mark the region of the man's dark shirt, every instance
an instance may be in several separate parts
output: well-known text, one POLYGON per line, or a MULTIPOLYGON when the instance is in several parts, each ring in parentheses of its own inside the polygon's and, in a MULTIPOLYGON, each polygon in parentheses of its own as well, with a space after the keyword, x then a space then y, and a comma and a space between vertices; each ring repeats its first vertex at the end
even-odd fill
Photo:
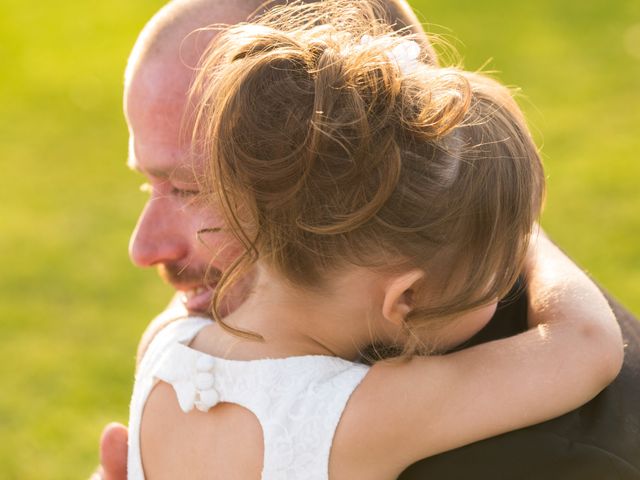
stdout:
MULTIPOLYGON (((567 414, 546 422, 482 441, 420 461, 404 471, 398 480, 425 480, 429 479, 462 480, 476 479, 515 480, 543 479, 548 480, 623 480, 640 479, 640 322, 605 293, 622 329, 625 346, 625 360, 619 376, 602 392, 587 404, 567 414)), ((466 347, 516 334, 527 329, 527 299, 525 290, 520 283, 500 305, 496 313, 487 326, 461 347, 466 347)))

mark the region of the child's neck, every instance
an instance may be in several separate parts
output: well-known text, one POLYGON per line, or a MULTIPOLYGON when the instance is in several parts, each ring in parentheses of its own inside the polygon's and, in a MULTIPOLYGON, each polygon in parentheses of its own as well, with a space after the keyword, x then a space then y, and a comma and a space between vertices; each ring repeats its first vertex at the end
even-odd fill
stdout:
POLYGON ((386 321, 380 316, 383 282, 379 275, 360 269, 349 271, 335 281, 328 292, 319 292, 308 289, 297 288, 265 268, 258 268, 255 286, 251 295, 239 308, 225 318, 225 323, 235 328, 260 334, 266 341, 260 342, 243 339, 229 333, 218 325, 213 325, 202 332, 193 344, 195 348, 220 356, 239 359, 309 355, 330 355, 352 360, 359 359, 364 347, 376 340, 387 340, 386 321))

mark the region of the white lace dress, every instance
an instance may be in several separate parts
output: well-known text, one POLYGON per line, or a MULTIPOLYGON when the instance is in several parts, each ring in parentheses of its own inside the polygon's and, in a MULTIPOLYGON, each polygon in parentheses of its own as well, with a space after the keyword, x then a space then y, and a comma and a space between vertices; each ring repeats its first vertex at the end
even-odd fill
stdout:
POLYGON ((368 367, 335 357, 315 355, 245 361, 229 360, 211 356, 193 349, 187 346, 200 330, 211 323, 210 319, 192 317, 174 321, 162 330, 151 343, 138 368, 130 408, 128 464, 128 479, 144 479, 140 450, 140 421, 145 402, 153 386, 161 380, 173 385, 181 409, 187 413, 194 408, 205 411, 221 402, 235 403, 251 411, 261 423, 264 439, 263 480, 328 480, 329 455, 334 434, 349 397, 368 371, 368 367))

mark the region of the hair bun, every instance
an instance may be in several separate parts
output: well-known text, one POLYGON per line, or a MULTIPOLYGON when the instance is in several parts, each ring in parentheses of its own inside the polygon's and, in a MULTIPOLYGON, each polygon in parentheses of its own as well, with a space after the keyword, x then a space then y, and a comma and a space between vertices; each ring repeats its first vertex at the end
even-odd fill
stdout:
POLYGON ((408 104, 404 104, 405 109, 401 116, 410 131, 418 132, 421 137, 428 139, 436 139, 447 135, 464 123, 471 104, 473 95, 470 83, 465 76, 455 69, 435 68, 427 68, 421 72, 423 77, 419 82, 406 86, 410 91, 403 97, 411 100, 408 104))

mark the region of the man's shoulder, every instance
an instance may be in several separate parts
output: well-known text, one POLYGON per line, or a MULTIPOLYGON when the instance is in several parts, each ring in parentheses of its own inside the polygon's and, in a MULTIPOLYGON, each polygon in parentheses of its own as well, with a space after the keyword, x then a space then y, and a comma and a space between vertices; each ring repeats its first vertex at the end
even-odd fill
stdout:
POLYGON ((520 480, 606 480, 615 478, 621 480, 640 480, 640 467, 633 463, 632 452, 625 454, 611 451, 606 444, 606 439, 591 439, 584 443, 573 439, 570 433, 557 432, 557 425, 548 425, 544 429, 543 424, 512 432, 448 452, 421 461, 406 469, 398 480, 424 480, 430 478, 445 478, 449 480, 483 479, 520 480))

